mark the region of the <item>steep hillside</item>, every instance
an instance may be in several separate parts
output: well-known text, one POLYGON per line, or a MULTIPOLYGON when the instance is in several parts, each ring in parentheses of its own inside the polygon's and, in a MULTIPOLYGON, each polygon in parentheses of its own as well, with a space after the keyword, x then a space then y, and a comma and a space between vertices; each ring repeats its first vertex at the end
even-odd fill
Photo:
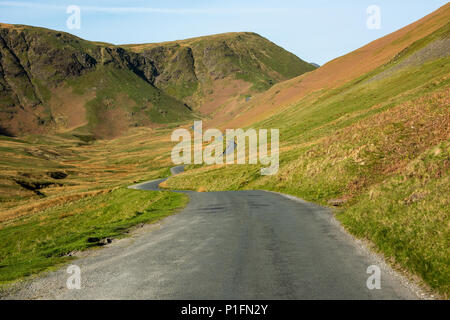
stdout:
POLYGON ((266 90, 274 84, 314 70, 316 67, 302 60, 266 39, 254 33, 227 33, 223 34, 157 44, 128 45, 127 48, 139 53, 154 62, 158 72, 155 78, 155 85, 170 94, 189 103, 200 110, 204 114, 212 116, 218 112, 223 113, 227 106, 242 100, 249 99, 252 94, 266 90))
POLYGON ((65 33, 39 28, 23 26, 0 25, 0 126, 2 134, 15 135, 79 129, 82 132, 91 133, 99 137, 112 137, 122 134, 128 127, 152 123, 164 123, 182 120, 190 117, 191 111, 181 102, 171 97, 152 85, 156 71, 153 63, 144 57, 117 47, 89 42, 65 33))
POLYGON ((171 43, 121 47, 100 43, 89 42, 66 33, 40 28, 17 25, 0 24, 0 134, 9 135, 73 131, 77 134, 90 135, 101 138, 111 138, 121 135, 131 127, 140 126, 152 126, 186 120, 193 117, 192 107, 196 107, 205 114, 210 114, 231 98, 238 98, 242 95, 264 90, 277 82, 291 78, 314 69, 314 67, 256 34, 244 33, 220 35, 187 40, 171 43))
POLYGON ((240 111, 225 124, 221 119, 211 122, 211 126, 232 127, 241 127, 253 123, 256 119, 262 120, 278 112, 282 109, 296 103, 301 99, 309 97, 316 97, 328 93, 329 89, 336 88, 369 72, 391 61, 394 57, 417 41, 427 36, 446 25, 449 21, 450 11, 450 4, 446 4, 435 12, 393 33, 374 41, 359 49, 331 61, 312 72, 275 85, 265 92, 255 97, 250 101, 244 102, 236 108, 240 111))
POLYGON ((266 102, 243 114, 241 118, 222 126, 238 127, 260 117, 261 121, 251 123, 252 128, 280 128, 280 169, 276 175, 262 177, 257 165, 239 165, 194 167, 186 173, 168 180, 164 186, 178 189, 211 190, 264 189, 284 192, 325 205, 338 207, 336 214, 345 227, 357 236, 368 240, 395 265, 419 277, 446 297, 450 294, 449 279, 450 270, 448 244, 450 217, 449 213, 450 175, 450 21, 450 5, 446 6, 418 22, 303 76, 280 84, 254 100, 266 102), (349 71, 347 62, 351 57, 353 66, 361 66, 360 71, 349 71), (328 80, 321 72, 332 71, 328 80))

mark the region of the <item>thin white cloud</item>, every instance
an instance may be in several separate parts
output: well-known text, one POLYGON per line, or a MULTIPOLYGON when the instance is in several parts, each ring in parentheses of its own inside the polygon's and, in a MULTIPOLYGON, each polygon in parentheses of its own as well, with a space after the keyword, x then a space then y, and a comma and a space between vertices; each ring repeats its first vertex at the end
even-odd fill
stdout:
MULTIPOLYGON (((230 9, 214 8, 200 9, 178 8, 180 9, 172 8, 163 8, 141 7, 120 7, 86 6, 80 6, 81 10, 87 12, 110 13, 114 14, 137 13, 149 13, 172 14, 247 14, 272 14, 276 12, 286 12, 290 9, 274 8, 240 8, 230 9)), ((34 9, 57 10, 65 10, 67 6, 42 4, 27 2, 5 1, 0 1, 0 6, 18 7, 34 9)))
POLYGON ((67 8, 63 6, 53 5, 41 4, 28 2, 8 1, 0 1, 0 6, 17 7, 27 8, 34 9, 38 9, 59 10, 67 8))

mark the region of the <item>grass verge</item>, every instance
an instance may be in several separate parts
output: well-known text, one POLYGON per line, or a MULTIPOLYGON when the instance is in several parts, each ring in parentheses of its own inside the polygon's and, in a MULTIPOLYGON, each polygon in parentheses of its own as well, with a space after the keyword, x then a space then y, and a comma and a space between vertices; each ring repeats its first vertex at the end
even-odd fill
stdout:
POLYGON ((99 246, 101 239, 121 237, 133 226, 142 223, 148 223, 157 221, 171 214, 177 209, 185 205, 188 200, 186 195, 182 194, 166 192, 131 190, 124 188, 119 188, 92 198, 78 200, 67 204, 47 209, 37 214, 19 219, 0 226, 0 240, 3 244, 0 248, 0 285, 4 285, 33 274, 55 267, 73 258, 66 255, 74 251, 80 251, 99 246))

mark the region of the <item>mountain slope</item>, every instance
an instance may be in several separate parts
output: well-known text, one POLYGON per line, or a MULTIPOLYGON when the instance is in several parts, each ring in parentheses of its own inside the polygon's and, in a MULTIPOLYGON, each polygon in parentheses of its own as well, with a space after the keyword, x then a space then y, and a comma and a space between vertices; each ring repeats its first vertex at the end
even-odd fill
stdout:
POLYGON ((225 127, 238 127, 246 123, 254 128, 280 128, 280 169, 276 175, 264 177, 260 175, 260 166, 240 165, 217 166, 196 168, 167 181, 165 186, 176 189, 211 190, 264 189, 284 192, 326 205, 338 205, 337 216, 346 228, 357 236, 371 241, 380 252, 402 269, 422 278, 426 283, 447 298, 450 293, 449 280, 448 243, 450 176, 450 26, 450 6, 446 5, 438 11, 407 28, 387 37, 370 45, 379 48, 396 48, 377 60, 371 68, 365 60, 370 56, 376 56, 378 51, 370 51, 365 47, 301 77, 281 83, 255 99, 254 103, 265 102, 246 113, 242 113, 241 118, 221 125, 225 127), (347 81, 347 62, 352 57, 354 66, 364 66, 347 81), (321 77, 323 70, 334 70, 338 77, 327 80, 321 77))
POLYGON ((213 116, 228 99, 241 95, 249 96, 255 93, 263 91, 271 87, 275 83, 295 77, 315 69, 316 67, 304 61, 264 38, 254 33, 243 32, 241 33, 228 33, 157 44, 130 45, 126 47, 155 62, 158 73, 155 78, 155 85, 176 97, 184 100, 196 107, 203 113, 213 116))
POLYGON ((246 33, 219 35, 187 40, 171 43, 121 47, 102 43, 89 42, 66 33, 40 28, 17 25, 0 24, 0 133, 6 135, 71 131, 100 138, 111 138, 123 134, 129 127, 155 125, 182 121, 193 117, 192 108, 196 107, 205 114, 209 114, 226 101, 241 94, 264 90, 277 82, 288 79, 314 69, 314 67, 256 34, 246 33))
POLYGON ((225 124, 221 121, 212 121, 211 126, 232 127, 240 127, 249 125, 257 119, 261 120, 306 97, 310 96, 317 97, 330 89, 338 87, 367 73, 391 61, 397 55, 417 41, 431 34, 448 23, 450 14, 450 4, 446 4, 436 11, 413 23, 393 33, 374 41, 363 47, 329 62, 312 72, 275 85, 265 92, 250 101, 238 106, 242 111, 225 124))
POLYGON ((144 57, 117 47, 89 42, 65 33, 39 28, 23 26, 0 25, 0 128, 3 133, 14 135, 28 133, 42 133, 58 130, 72 130, 80 127, 82 132, 91 133, 99 137, 111 137, 119 135, 128 127, 142 124, 171 122, 189 118, 191 112, 184 104, 151 85, 155 71, 153 64, 144 57), (107 133, 100 126, 110 127, 107 133))

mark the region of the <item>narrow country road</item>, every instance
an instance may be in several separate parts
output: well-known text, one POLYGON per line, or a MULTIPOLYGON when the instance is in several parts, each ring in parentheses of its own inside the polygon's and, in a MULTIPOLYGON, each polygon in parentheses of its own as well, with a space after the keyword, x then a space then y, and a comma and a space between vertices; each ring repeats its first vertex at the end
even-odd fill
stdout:
MULTIPOLYGON (((211 192, 207 193, 187 192, 191 200, 185 209, 156 225, 148 226, 128 239, 119 240, 100 250, 96 250, 73 262, 81 268, 82 287, 79 291, 66 289, 66 281, 69 276, 64 268, 30 282, 10 298, 73 299, 416 299, 414 292, 402 284, 399 277, 392 273, 341 229, 328 209, 278 194, 262 191, 238 191, 234 192, 211 192), (368 290, 366 283, 369 275, 365 272, 370 265, 381 265, 381 289, 368 290)), ((134 186, 135 189, 156 190, 163 179, 134 186)), ((183 167, 176 167, 171 171, 175 174, 181 172, 183 167)))

